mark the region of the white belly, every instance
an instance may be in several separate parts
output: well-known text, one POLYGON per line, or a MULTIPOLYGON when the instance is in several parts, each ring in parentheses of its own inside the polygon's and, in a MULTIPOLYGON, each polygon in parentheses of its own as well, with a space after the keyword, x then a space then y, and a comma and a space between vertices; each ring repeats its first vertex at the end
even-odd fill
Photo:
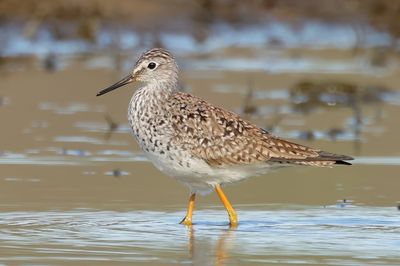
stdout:
MULTIPOLYGON (((234 166, 223 168, 218 168, 212 167, 200 159, 182 160, 183 163, 175 162, 175 158, 179 158, 181 156, 173 156, 174 160, 172 161, 166 156, 161 156, 157 154, 149 152, 145 152, 146 155, 153 164, 161 171, 167 175, 172 177, 183 183, 189 187, 191 191, 203 194, 210 192, 216 184, 227 184, 237 182, 249 177, 267 173, 273 167, 268 164, 264 164, 244 166, 234 166)), ((187 159, 190 156, 186 156, 187 159)))

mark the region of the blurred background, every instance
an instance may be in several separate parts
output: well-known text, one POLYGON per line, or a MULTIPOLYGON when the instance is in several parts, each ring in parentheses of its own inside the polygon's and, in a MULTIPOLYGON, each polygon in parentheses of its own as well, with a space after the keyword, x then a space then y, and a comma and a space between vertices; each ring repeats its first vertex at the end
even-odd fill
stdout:
MULTIPOLYGON (((311 206, 315 208, 387 207, 395 213, 399 207, 400 167, 399 135, 400 93, 399 43, 400 31, 400 1, 378 0, 311 0, 307 1, 269 0, 236 1, 230 0, 165 1, 87 0, 26 0, 22 1, 0 0, 0 118, 2 122, 0 146, 0 210, 5 220, 28 213, 42 217, 44 213, 57 210, 74 212, 78 220, 80 210, 89 210, 118 212, 142 210, 171 214, 171 224, 176 225, 185 208, 188 192, 185 187, 160 173, 146 160, 131 136, 126 117, 128 103, 135 86, 127 87, 102 97, 95 96, 99 90, 117 81, 129 72, 140 54, 153 47, 164 47, 174 54, 180 66, 182 90, 195 94, 215 104, 236 112, 275 134, 302 144, 356 157, 353 166, 328 169, 302 167, 289 169, 254 178, 225 189, 234 206, 245 212, 248 208, 282 210, 296 206, 311 206)), ((216 196, 212 194, 198 199, 198 210, 218 209, 221 221, 226 218, 216 196)), ((216 246, 222 242, 231 237, 223 234, 216 246)), ((12 248, 3 254, 18 253, 12 248)), ((103 213, 105 220, 114 216, 103 213)), ((16 235, 22 232, 17 226, 16 235)), ((10 261, 20 261, 11 256, 10 261)))

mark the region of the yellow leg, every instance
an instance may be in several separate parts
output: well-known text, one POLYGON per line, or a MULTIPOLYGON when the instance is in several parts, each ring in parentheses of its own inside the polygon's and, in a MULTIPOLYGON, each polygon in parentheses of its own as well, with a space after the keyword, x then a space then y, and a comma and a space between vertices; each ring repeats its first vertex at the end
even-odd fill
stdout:
POLYGON ((192 216, 194 207, 195 197, 196 194, 194 193, 193 192, 190 196, 189 200, 188 207, 186 215, 180 223, 180 224, 189 225, 187 226, 192 225, 192 216))
POLYGON ((215 190, 224 206, 228 213, 229 218, 231 227, 236 227, 237 225, 237 216, 235 211, 225 195, 221 188, 219 184, 218 183, 215 187, 215 190))

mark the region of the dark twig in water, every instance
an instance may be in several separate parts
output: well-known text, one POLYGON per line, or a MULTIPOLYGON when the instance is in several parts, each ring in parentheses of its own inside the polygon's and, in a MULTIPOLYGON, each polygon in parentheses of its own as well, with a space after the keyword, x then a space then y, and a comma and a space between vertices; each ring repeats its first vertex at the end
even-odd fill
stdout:
POLYGON ((119 124, 112 119, 110 115, 106 114, 105 117, 105 119, 108 124, 108 129, 105 136, 105 140, 109 140, 110 139, 113 132, 117 130, 119 126, 119 124))
POLYGON ((123 175, 123 174, 122 170, 118 169, 114 169, 113 171, 112 169, 112 175, 115 177, 119 177, 123 175))
POLYGON ((53 72, 57 70, 58 65, 57 60, 57 56, 55 54, 51 53, 45 57, 43 64, 45 70, 49 72, 53 72))
POLYGON ((257 112, 258 111, 256 106, 253 101, 254 95, 253 90, 253 81, 250 79, 249 78, 247 91, 243 104, 242 113, 245 115, 243 116, 248 118, 251 116, 256 114, 257 112))

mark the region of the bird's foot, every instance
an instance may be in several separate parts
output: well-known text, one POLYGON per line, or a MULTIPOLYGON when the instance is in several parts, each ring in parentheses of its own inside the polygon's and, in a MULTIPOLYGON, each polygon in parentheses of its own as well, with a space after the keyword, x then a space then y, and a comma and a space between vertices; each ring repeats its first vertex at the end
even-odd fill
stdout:
POLYGON ((232 229, 236 228, 238 225, 237 215, 236 214, 234 210, 232 209, 233 210, 229 210, 228 213, 229 218, 230 222, 229 224, 232 229))
POLYGON ((185 216, 180 223, 181 224, 188 226, 191 226, 192 225, 192 221, 191 218, 190 218, 186 216, 185 216))

